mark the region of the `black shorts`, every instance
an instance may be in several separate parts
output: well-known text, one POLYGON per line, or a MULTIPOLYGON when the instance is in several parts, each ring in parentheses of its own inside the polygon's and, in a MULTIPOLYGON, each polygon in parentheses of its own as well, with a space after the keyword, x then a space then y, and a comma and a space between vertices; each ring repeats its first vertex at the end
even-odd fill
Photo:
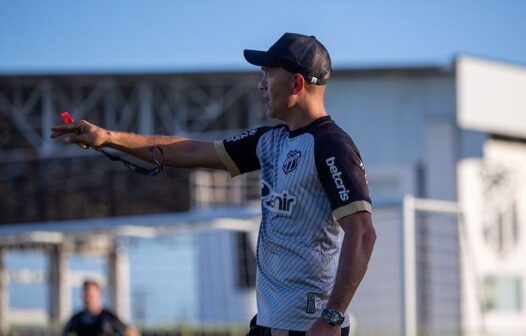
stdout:
MULTIPOLYGON (((254 316, 250 323, 250 328, 249 333, 245 336, 272 336, 271 329, 271 328, 256 325, 256 320, 257 316, 254 316)), ((286 336, 305 336, 307 332, 303 331, 288 331, 288 335, 286 336)), ((349 334, 349 327, 346 327, 341 329, 341 336, 348 336, 349 334)))

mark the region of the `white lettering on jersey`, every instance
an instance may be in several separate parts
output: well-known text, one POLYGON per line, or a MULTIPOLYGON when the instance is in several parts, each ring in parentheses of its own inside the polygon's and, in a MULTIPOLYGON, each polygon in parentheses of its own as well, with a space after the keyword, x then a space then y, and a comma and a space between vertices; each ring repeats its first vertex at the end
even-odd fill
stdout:
POLYGON ((296 202, 296 197, 292 195, 289 191, 284 191, 281 193, 274 192, 270 184, 263 180, 262 181, 262 188, 261 195, 262 203, 263 207, 275 213, 285 215, 291 215, 292 209, 296 202))
POLYGON ((247 137, 255 135, 257 131, 257 129, 252 129, 245 131, 240 134, 227 139, 226 138, 226 142, 233 142, 238 141, 247 137))
POLYGON ((339 193, 339 196, 342 201, 346 201, 349 200, 349 192, 350 192, 344 184, 344 182, 342 178, 341 177, 342 173, 341 172, 335 164, 335 157, 331 157, 325 160, 330 172, 333 180, 339 193))

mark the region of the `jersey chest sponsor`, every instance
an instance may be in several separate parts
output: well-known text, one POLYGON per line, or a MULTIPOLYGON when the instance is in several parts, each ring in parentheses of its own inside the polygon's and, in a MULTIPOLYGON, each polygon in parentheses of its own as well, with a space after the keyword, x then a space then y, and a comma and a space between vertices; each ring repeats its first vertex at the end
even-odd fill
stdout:
POLYGON ((261 198, 262 206, 266 209, 274 213, 284 215, 291 215, 293 208, 297 201, 297 198, 293 194, 286 190, 279 192, 275 192, 270 184, 264 180, 262 180, 262 185, 261 198))

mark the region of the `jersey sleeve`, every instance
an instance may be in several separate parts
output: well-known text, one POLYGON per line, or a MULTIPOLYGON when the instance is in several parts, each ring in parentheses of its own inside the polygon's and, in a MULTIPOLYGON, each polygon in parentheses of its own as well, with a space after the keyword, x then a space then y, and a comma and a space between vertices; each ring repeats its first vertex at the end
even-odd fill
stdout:
POLYGON ((315 147, 316 167, 320 181, 327 195, 330 202, 333 214, 337 220, 357 212, 363 211, 372 212, 371 202, 368 187, 366 174, 364 165, 358 150, 350 138, 346 135, 338 135, 334 135, 325 137, 316 142, 315 147))
POLYGON ((263 134, 264 134, 273 128, 270 127, 260 127, 243 132, 240 134, 224 140, 214 142, 215 149, 222 162, 228 170, 231 176, 235 176, 260 169, 260 163, 256 151, 259 140, 263 134))

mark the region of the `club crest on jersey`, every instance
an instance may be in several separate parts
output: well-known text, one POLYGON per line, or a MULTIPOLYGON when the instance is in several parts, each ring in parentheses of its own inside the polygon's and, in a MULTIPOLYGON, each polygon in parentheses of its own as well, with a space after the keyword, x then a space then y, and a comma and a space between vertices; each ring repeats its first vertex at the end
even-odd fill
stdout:
POLYGON ((263 180, 262 181, 262 187, 261 194, 262 206, 266 209, 272 212, 283 215, 291 215, 292 209, 296 202, 296 198, 289 191, 284 191, 281 193, 274 192, 270 184, 263 180))
POLYGON ((282 168, 284 173, 287 174, 291 172, 297 168, 298 159, 301 157, 301 152, 296 150, 288 151, 287 158, 283 164, 282 168))

